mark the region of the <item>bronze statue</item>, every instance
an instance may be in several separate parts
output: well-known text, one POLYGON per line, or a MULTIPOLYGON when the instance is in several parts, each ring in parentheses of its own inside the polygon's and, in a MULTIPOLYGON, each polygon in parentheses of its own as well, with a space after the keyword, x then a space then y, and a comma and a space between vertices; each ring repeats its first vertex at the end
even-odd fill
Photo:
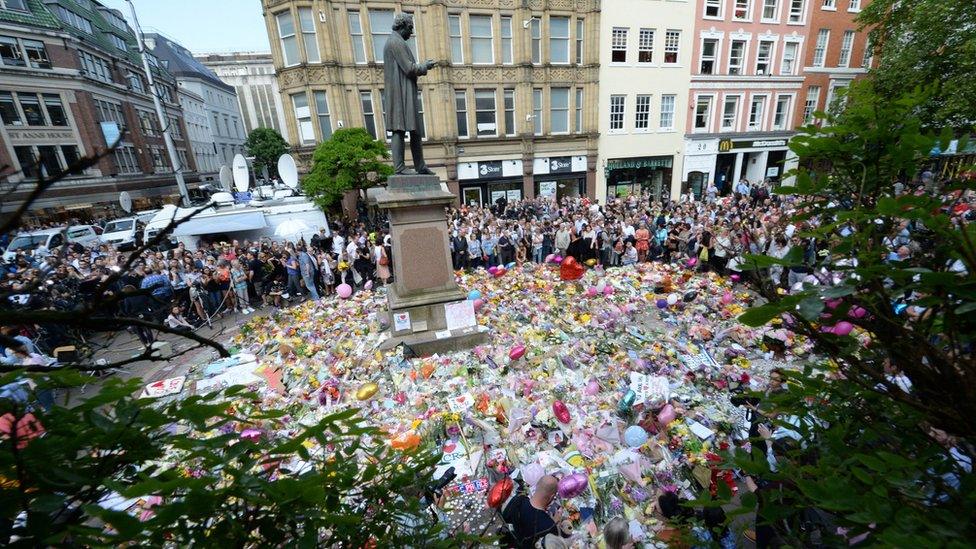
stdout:
POLYGON ((385 116, 386 130, 392 132, 391 147, 395 174, 433 174, 424 161, 421 136, 419 130, 423 122, 421 117, 417 86, 417 78, 426 74, 436 63, 430 60, 417 64, 412 52, 406 43, 413 33, 413 21, 411 16, 403 13, 395 15, 392 28, 393 32, 388 38, 384 48, 385 116), (410 131, 410 144, 415 170, 408 170, 405 165, 404 154, 405 133, 410 131))

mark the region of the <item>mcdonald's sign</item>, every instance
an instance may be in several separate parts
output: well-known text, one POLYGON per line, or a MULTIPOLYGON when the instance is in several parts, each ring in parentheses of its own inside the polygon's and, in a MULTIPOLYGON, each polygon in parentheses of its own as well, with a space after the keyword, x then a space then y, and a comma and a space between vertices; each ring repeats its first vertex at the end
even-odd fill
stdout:
POLYGON ((719 152, 727 152, 731 151, 733 147, 733 143, 731 139, 723 139, 719 141, 718 148, 719 152))

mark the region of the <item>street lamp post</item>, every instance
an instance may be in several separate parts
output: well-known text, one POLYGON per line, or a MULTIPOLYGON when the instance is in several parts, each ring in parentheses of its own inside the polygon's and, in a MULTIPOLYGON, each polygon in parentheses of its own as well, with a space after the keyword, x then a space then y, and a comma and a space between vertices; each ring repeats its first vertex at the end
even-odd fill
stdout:
POLYGON ((126 0, 129 5, 139 50, 148 84, 164 139, 181 197, 181 205, 185 207, 190 206, 190 201, 187 188, 183 176, 183 166, 178 157, 174 142, 171 136, 168 122, 155 86, 155 82, 153 76, 146 52, 143 35, 132 0, 126 0))

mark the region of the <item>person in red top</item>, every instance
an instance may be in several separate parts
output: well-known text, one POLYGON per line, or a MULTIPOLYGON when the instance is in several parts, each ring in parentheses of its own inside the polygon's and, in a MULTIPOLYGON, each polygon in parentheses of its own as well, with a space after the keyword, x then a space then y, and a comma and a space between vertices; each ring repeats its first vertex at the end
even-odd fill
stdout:
POLYGON ((635 232, 636 246, 638 254, 638 259, 641 263, 646 261, 649 248, 650 233, 646 227, 647 226, 642 224, 639 229, 635 232))

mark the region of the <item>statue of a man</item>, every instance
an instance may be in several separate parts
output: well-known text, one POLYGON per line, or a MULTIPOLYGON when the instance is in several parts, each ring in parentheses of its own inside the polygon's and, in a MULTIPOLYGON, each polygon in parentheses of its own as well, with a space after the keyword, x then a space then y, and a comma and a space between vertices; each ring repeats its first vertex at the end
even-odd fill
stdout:
POLYGON ((413 21, 410 15, 400 13, 395 16, 392 28, 393 32, 389 37, 384 48, 384 103, 386 110, 385 118, 386 130, 392 132, 391 148, 395 174, 433 174, 424 161, 421 136, 419 132, 422 122, 417 86, 417 78, 426 74, 436 63, 430 59, 420 64, 416 62, 412 52, 406 43, 413 33, 413 21), (405 135, 409 130, 411 150, 415 171, 407 170, 404 158, 404 149, 405 135))

